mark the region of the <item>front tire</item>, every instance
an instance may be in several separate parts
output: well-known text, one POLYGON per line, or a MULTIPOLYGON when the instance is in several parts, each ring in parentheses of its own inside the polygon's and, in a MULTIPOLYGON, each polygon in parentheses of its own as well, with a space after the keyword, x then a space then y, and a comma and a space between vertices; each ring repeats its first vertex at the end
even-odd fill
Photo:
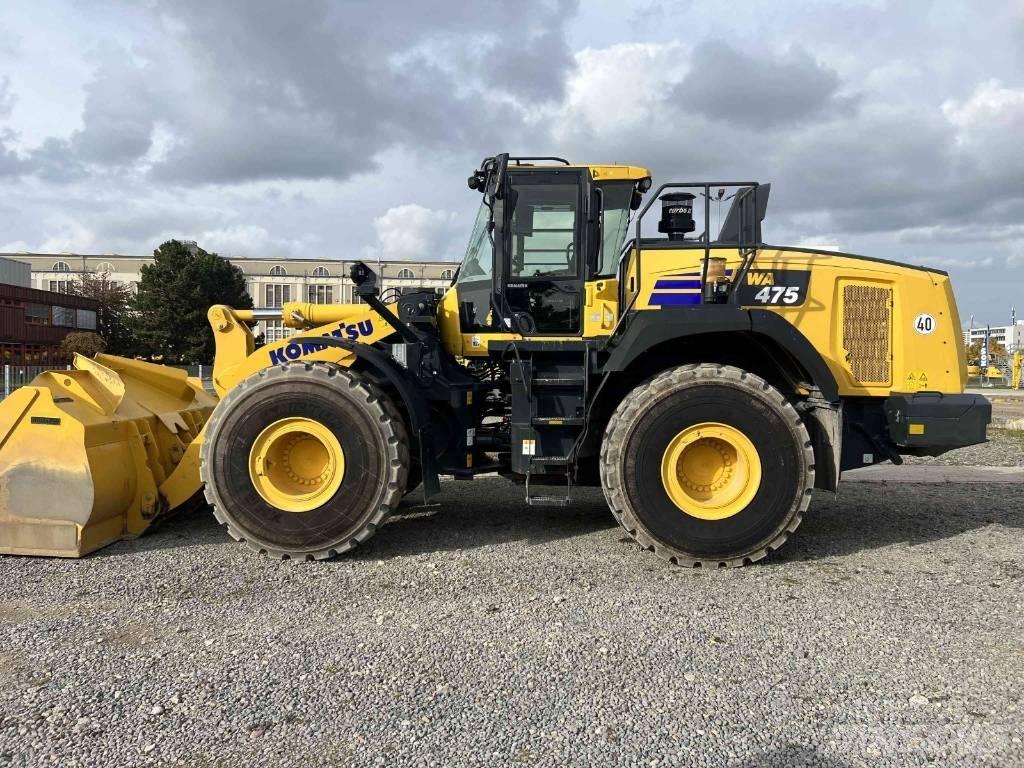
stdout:
POLYGON ((210 420, 201 452, 200 473, 216 518, 234 538, 267 555, 280 558, 323 559, 339 555, 370 539, 397 506, 405 489, 409 464, 408 441, 404 423, 385 394, 354 372, 336 365, 299 363, 263 369, 239 384, 219 403, 210 420))
POLYGON ((756 375, 731 366, 700 364, 671 368, 638 387, 623 400, 610 421, 601 447, 601 478, 606 498, 619 523, 641 546, 674 563, 689 566, 740 566, 761 559, 782 545, 799 524, 809 504, 814 483, 814 461, 811 441, 801 417, 783 394, 756 375))

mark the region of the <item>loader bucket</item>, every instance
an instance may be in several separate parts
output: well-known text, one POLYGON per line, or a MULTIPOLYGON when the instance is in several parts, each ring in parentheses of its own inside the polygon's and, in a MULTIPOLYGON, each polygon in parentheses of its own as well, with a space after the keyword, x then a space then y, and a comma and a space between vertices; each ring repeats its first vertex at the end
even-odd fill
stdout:
POLYGON ((95 360, 76 355, 73 371, 47 371, 0 402, 0 554, 79 557, 119 539, 136 537, 160 518, 185 503, 201 489, 197 458, 202 430, 217 400, 182 370, 106 355, 96 355, 95 360))

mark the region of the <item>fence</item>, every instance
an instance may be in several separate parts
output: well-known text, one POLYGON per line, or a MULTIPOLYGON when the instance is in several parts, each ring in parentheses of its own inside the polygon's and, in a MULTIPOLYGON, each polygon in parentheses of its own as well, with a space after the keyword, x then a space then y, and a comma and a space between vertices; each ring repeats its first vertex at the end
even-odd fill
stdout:
POLYGON ((212 365, 178 365, 170 367, 178 368, 186 371, 189 376, 200 380, 205 390, 211 393, 215 393, 213 386, 212 379, 213 368, 212 365))
POLYGON ((0 396, 5 397, 20 387, 30 383, 36 376, 45 371, 65 369, 70 370, 70 366, 45 366, 23 365, 3 365, 3 389, 0 396))
MULTIPOLYGON (((61 366, 57 365, 45 366, 13 365, 3 365, 3 372, 2 391, 0 391, 0 399, 5 398, 17 389, 31 383, 37 375, 46 371, 59 370, 72 370, 70 365, 61 366)), ((205 389, 212 391, 212 365, 192 365, 188 366, 180 365, 175 367, 186 371, 189 376, 200 379, 205 389)))

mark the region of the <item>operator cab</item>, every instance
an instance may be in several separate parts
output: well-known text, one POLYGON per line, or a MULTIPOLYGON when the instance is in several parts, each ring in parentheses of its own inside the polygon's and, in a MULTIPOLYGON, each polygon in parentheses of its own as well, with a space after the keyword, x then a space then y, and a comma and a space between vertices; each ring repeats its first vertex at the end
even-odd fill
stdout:
POLYGON ((464 258, 455 281, 462 334, 514 333, 526 336, 578 336, 583 332, 585 281, 614 276, 630 213, 639 205, 641 191, 649 188, 650 180, 643 169, 621 166, 573 166, 561 158, 510 157, 506 154, 486 159, 469 178, 469 187, 482 193, 483 198, 464 258))

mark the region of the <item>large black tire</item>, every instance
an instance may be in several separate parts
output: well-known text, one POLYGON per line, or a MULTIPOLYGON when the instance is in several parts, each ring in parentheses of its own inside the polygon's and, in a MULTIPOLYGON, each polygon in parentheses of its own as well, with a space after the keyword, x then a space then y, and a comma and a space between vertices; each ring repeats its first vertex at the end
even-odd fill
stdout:
POLYGON ((674 563, 687 566, 741 566, 761 559, 782 545, 799 524, 809 504, 814 483, 814 458, 811 440, 799 414, 783 394, 756 375, 731 366, 700 364, 671 368, 638 387, 623 400, 607 426, 601 450, 601 477, 605 496, 619 523, 641 546, 674 563), (662 458, 673 437, 689 427, 706 422, 723 424, 740 431, 753 443, 761 462, 761 481, 751 501, 731 518, 713 520, 703 519, 688 514, 672 501, 661 479, 662 458))
POLYGON ((234 538, 267 555, 280 558, 321 559, 337 556, 370 539, 397 506, 404 491, 410 461, 407 434, 403 421, 385 394, 354 372, 324 363, 300 363, 266 368, 240 383, 218 404, 208 424, 202 449, 200 470, 207 498, 217 519, 234 538), (279 420, 297 417, 311 419, 329 429, 344 450, 345 470, 337 492, 317 508, 302 512, 284 511, 265 501, 250 477, 249 462, 251 447, 262 431, 279 420))

